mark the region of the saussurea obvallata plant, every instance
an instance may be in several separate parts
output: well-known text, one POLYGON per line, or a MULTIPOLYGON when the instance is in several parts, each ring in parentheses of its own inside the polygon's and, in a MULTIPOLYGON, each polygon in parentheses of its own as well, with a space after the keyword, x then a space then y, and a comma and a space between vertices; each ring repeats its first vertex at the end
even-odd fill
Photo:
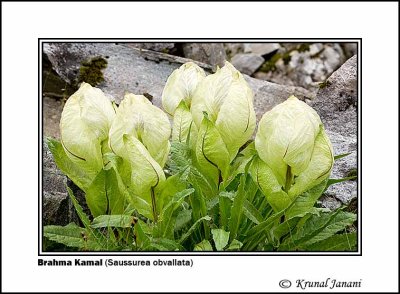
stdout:
POLYGON ((318 206, 317 200, 331 184, 350 179, 329 179, 334 162, 333 149, 319 116, 310 106, 292 96, 263 115, 253 141, 256 122, 252 91, 243 76, 228 62, 214 73, 208 75, 196 64, 189 62, 174 71, 167 80, 162 96, 162 104, 166 114, 141 95, 126 94, 119 106, 109 100, 103 92, 85 83, 66 102, 60 122, 61 141, 48 138, 47 143, 57 165, 83 192, 91 215, 86 215, 81 205, 67 186, 68 192, 82 223, 63 226, 52 225, 44 227, 44 237, 79 250, 176 251, 354 251, 357 245, 357 234, 353 225, 357 216, 343 207, 334 211, 318 206))

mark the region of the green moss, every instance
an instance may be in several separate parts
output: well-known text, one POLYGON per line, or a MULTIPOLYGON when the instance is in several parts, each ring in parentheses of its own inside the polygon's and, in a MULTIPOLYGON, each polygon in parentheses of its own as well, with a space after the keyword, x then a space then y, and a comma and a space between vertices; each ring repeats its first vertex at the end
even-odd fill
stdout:
MULTIPOLYGON (((346 177, 352 177, 357 176, 357 168, 353 168, 351 169, 350 169, 346 175, 346 177)), ((354 178, 353 180, 355 180, 354 178)))
POLYGON ((291 60, 291 57, 290 52, 285 52, 287 53, 283 54, 282 59, 285 65, 288 65, 291 60))
POLYGON ((77 81, 79 83, 84 82, 88 83, 92 86, 94 87, 104 81, 104 78, 102 70, 106 68, 107 66, 107 60, 99 56, 82 62, 79 71, 79 73, 77 81))
POLYGON ((280 59, 282 58, 282 54, 278 53, 276 53, 267 61, 263 64, 259 70, 259 71, 264 72, 268 72, 277 70, 276 69, 276 62, 280 59))
POLYGON ((302 43, 297 46, 296 47, 291 49, 284 53, 277 53, 272 56, 271 59, 267 60, 261 67, 259 71, 266 72, 275 71, 276 69, 276 64, 281 58, 286 66, 289 64, 291 60, 291 52, 296 51, 301 52, 299 53, 308 52, 310 49, 310 44, 308 43, 302 43))
POLYGON ((303 43, 299 45, 297 49, 298 52, 308 52, 310 50, 310 46, 309 43, 303 43))
POLYGON ((327 79, 326 81, 324 81, 318 84, 320 89, 323 89, 329 87, 331 85, 331 81, 330 83, 327 79))

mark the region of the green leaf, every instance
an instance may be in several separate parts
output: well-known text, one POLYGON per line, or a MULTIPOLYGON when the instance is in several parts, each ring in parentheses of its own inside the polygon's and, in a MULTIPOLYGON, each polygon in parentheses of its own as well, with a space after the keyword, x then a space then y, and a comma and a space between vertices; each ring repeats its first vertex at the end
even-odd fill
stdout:
POLYGON ((120 190, 116 173, 117 173, 114 168, 111 168, 107 170, 101 170, 87 190, 86 195, 86 201, 91 212, 94 217, 101 215, 108 214, 120 214, 123 212, 126 199, 123 194, 120 190))
POLYGON ((273 233, 276 239, 276 240, 280 240, 281 237, 290 232, 290 233, 294 230, 295 226, 297 229, 303 226, 307 219, 313 215, 319 215, 321 211, 322 212, 326 212, 327 209, 323 208, 319 208, 313 207, 309 210, 304 212, 305 213, 298 214, 289 218, 286 217, 284 222, 278 225, 273 228, 273 233))
POLYGON ((248 219, 249 219, 256 224, 258 224, 264 220, 263 216, 261 214, 253 204, 251 203, 246 199, 244 202, 244 213, 248 219))
POLYGON ((243 173, 240 179, 240 183, 232 205, 231 212, 231 216, 229 221, 230 241, 231 241, 236 238, 242 216, 244 201, 246 197, 245 184, 246 186, 246 175, 244 174, 243 173))
POLYGON ((357 242, 357 232, 347 233, 334 235, 326 239, 319 242, 313 243, 303 249, 309 251, 321 251, 325 252, 334 251, 355 251, 357 242))
POLYGON ((203 239, 200 243, 196 244, 193 250, 194 251, 213 251, 213 249, 211 243, 207 240, 203 239))
POLYGON ((209 216, 205 216, 197 220, 185 234, 183 234, 179 241, 180 244, 182 244, 197 228, 200 224, 201 222, 206 221, 210 221, 211 219, 211 217, 209 216))
POLYGON ((249 170, 254 182, 258 185, 265 196, 267 198, 268 202, 276 213, 288 207, 293 199, 290 198, 287 193, 284 192, 273 170, 264 162, 257 156, 255 156, 252 162, 249 170))
POLYGON ((356 219, 357 218, 355 214, 347 212, 343 212, 341 211, 333 217, 325 227, 320 232, 301 244, 300 246, 307 246, 316 242, 318 242, 326 239, 338 232, 353 224, 356 219))
POLYGON ((180 230, 182 229, 191 221, 192 217, 192 210, 190 209, 185 209, 181 211, 180 211, 178 215, 177 216, 174 229, 175 232, 180 230))
POLYGON ((234 181, 239 174, 244 173, 245 173, 245 169, 246 165, 250 162, 257 153, 255 149, 255 144, 253 140, 249 145, 248 145, 239 153, 231 164, 231 168, 230 169, 231 171, 229 176, 227 180, 223 182, 223 187, 226 188, 234 181))
POLYGON ((265 231, 271 227, 274 223, 276 221, 280 218, 281 218, 285 211, 286 210, 283 210, 279 212, 272 215, 264 221, 250 229, 247 233, 246 237, 243 243, 244 243, 244 250, 247 251, 251 251, 255 249, 259 243, 266 239, 267 237, 265 233, 265 231))
POLYGON ((190 189, 186 189, 175 194, 173 198, 165 207, 162 212, 158 223, 156 228, 155 235, 161 237, 170 238, 168 239, 173 239, 174 235, 174 230, 176 223, 176 219, 178 214, 177 210, 182 204, 185 198, 193 193, 195 189, 191 188, 190 189))
POLYGON ((187 188, 187 184, 186 182, 182 180, 182 172, 179 173, 174 175, 173 175, 166 179, 166 181, 161 184, 159 188, 157 188, 156 192, 157 204, 157 208, 160 212, 164 206, 165 205, 169 203, 169 202, 175 194, 187 188))
POLYGON ((193 122, 191 113, 184 100, 182 100, 177 107, 173 117, 172 140, 173 141, 186 142, 189 137, 190 143, 188 144, 194 143, 197 136, 197 130, 196 126, 193 122))
POLYGON ((156 238, 151 240, 151 244, 147 245, 149 246, 144 249, 147 251, 151 251, 154 249, 160 251, 184 251, 184 248, 179 244, 172 240, 164 238, 156 238))
POLYGON ((236 239, 234 239, 230 244, 228 248, 227 247, 226 251, 239 251, 243 245, 244 244, 236 239))
POLYGON ((187 170, 188 168, 192 163, 192 152, 190 148, 185 143, 179 142, 172 142, 171 145, 170 155, 170 159, 167 164, 169 168, 172 172, 173 174, 181 172, 187 170))
POLYGON ((100 215, 107 214, 109 213, 109 206, 107 194, 106 181, 106 171, 102 169, 88 188, 86 192, 86 196, 85 196, 87 204, 93 216, 96 217, 100 215))
POLYGON ((67 186, 66 186, 68 193, 71 199, 78 216, 86 228, 90 228, 91 223, 88 217, 84 212, 82 208, 76 199, 74 195, 72 190, 67 186))
POLYGON ((134 219, 134 217, 130 215, 100 215, 94 219, 91 225, 92 228, 114 227, 124 228, 128 228, 132 226, 134 219))
POLYGON ((65 226, 56 226, 52 225, 44 227, 44 236, 49 239, 56 242, 63 244, 67 246, 87 250, 98 250, 102 248, 96 243, 98 242, 93 242, 93 240, 87 239, 86 233, 86 229, 82 228, 78 226, 74 223, 71 223, 65 226))
POLYGON ((221 227, 224 228, 228 228, 229 218, 230 220, 232 203, 235 193, 233 192, 220 192, 219 197, 219 207, 220 217, 221 227))
POLYGON ((357 176, 351 176, 349 177, 342 178, 336 179, 328 179, 325 189, 325 191, 327 190, 330 185, 331 185, 345 181, 352 180, 357 178, 357 176))
POLYGON ((85 191, 90 185, 93 180, 94 179, 90 177, 69 158, 66 154, 60 142, 54 139, 50 138, 46 138, 46 142, 48 147, 52 154, 55 162, 58 168, 76 184, 81 190, 85 191))
POLYGON ((151 242, 150 238, 147 235, 144 230, 144 227, 146 227, 146 225, 143 221, 139 219, 137 223, 135 224, 134 229, 135 234, 136 238, 135 240, 138 247, 140 248, 144 248, 148 246, 151 242))
POLYGON ((288 192, 289 196, 293 198, 312 188, 325 181, 329 177, 334 163, 332 146, 328 137, 322 125, 320 125, 320 131, 315 139, 315 144, 313 148, 312 155, 306 169, 301 172, 295 179, 293 184, 290 188, 288 192))
POLYGON ((216 249, 218 250, 216 251, 221 251, 227 246, 229 239, 229 237, 230 233, 222 229, 212 229, 211 231, 216 249))
POLYGON ((280 249, 281 250, 289 250, 300 249, 305 248, 314 243, 319 242, 328 238, 332 236, 336 233, 344 229, 351 224, 357 219, 355 214, 338 210, 334 212, 328 213, 323 213, 318 216, 314 215, 308 219, 300 229, 296 233, 291 235, 285 240, 280 249))
POLYGON ((196 190, 198 192, 205 198, 203 199, 212 199, 216 194, 217 196, 218 189, 217 185, 214 182, 195 167, 191 166, 189 171, 188 180, 193 186, 196 190))
POLYGON ((196 157, 198 162, 201 167, 203 172, 209 176, 214 179, 215 183, 219 183, 219 178, 226 179, 228 175, 228 171, 230 162, 230 156, 227 147, 221 137, 221 136, 213 123, 208 119, 207 115, 204 115, 198 134, 196 146, 196 157))
POLYGON ((339 155, 335 155, 334 158, 335 161, 342 158, 347 156, 351 154, 351 152, 349 153, 344 153, 339 155))
POLYGON ((328 180, 324 180, 324 181, 311 189, 305 192, 296 198, 291 208, 287 210, 286 215, 285 215, 287 219, 290 219, 294 217, 303 215, 307 213, 312 210, 316 202, 320 197, 325 189, 327 181, 328 180))

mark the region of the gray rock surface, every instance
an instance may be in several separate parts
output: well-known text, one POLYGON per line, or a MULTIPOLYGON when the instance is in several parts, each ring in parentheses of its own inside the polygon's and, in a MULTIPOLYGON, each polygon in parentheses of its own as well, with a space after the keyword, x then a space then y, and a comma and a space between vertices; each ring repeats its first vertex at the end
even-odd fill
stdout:
POLYGON ((184 43, 182 46, 184 56, 187 58, 199 61, 211 65, 214 69, 217 66, 222 67, 227 59, 226 53, 224 48, 223 43, 184 43))
POLYGON ((345 56, 348 58, 352 57, 352 56, 357 54, 358 46, 358 44, 356 43, 341 43, 341 45, 343 49, 345 56))
MULTIPOLYGON (((79 72, 81 62, 95 57, 100 56, 106 59, 108 63, 107 68, 103 70, 104 82, 96 86, 100 88, 114 100, 118 103, 122 100, 125 93, 129 92, 137 94, 148 94, 154 97, 153 103, 158 106, 161 106, 161 94, 167 78, 180 64, 167 59, 160 60, 157 56, 171 56, 169 55, 130 47, 122 44, 108 43, 47 43, 43 45, 43 50, 52 64, 54 69, 66 82, 71 83, 75 80, 79 72)), ((175 58, 172 60, 180 60, 183 58, 175 58)))
POLYGON ((253 53, 258 55, 261 56, 269 54, 279 49, 280 47, 279 43, 245 43, 244 46, 244 52, 247 53, 253 53))
POLYGON ((175 47, 175 43, 170 43, 164 42, 166 43, 122 43, 125 45, 130 46, 136 48, 149 50, 166 53, 173 49, 175 47))
POLYGON ((231 61, 232 57, 237 54, 245 52, 244 51, 244 43, 223 43, 224 46, 228 61, 231 61))
POLYGON ((324 81, 337 69, 343 64, 346 58, 342 48, 339 43, 324 43, 303 44, 283 43, 277 53, 269 60, 270 64, 265 75, 259 75, 260 78, 277 83, 286 85, 299 86, 307 89, 316 93, 318 89, 318 84, 324 81))
POLYGON ((52 224, 65 225, 73 221, 78 221, 76 216, 66 189, 67 177, 63 175, 61 171, 57 167, 53 159, 52 155, 45 142, 43 142, 43 208, 43 225, 48 225, 52 224))
POLYGON ((44 95, 43 100, 43 113, 45 114, 43 117, 43 127, 45 131, 45 135, 48 136, 59 139, 60 135, 59 123, 61 118, 61 113, 64 105, 63 101, 59 99, 55 99, 44 95))
POLYGON ((293 95, 302 100, 308 100, 313 98, 313 94, 304 88, 292 86, 288 86, 267 82, 244 75, 245 80, 247 81, 254 94, 254 105, 256 114, 257 122, 259 121, 264 113, 272 109, 276 105, 285 101, 289 97, 293 95))
MULTIPOLYGON (((342 178, 347 176, 357 168, 357 103, 358 98, 357 87, 357 54, 347 61, 336 71, 328 78, 326 86, 318 91, 316 99, 309 104, 318 112, 325 126, 327 133, 330 138, 333 145, 335 155, 346 153, 351 153, 349 156, 336 160, 332 173, 332 178, 342 178)), ((353 198, 357 196, 357 181, 347 181, 332 186, 327 190, 327 194, 332 196, 344 203, 348 203, 353 198)))
MULTIPOLYGON (((120 102, 123 96, 126 91, 138 94, 149 93, 153 98, 152 103, 161 108, 161 94, 168 76, 177 68, 182 64, 191 60, 166 54, 133 48, 121 45, 102 43, 73 43, 69 44, 57 43, 44 44, 44 52, 48 57, 57 73, 68 82, 76 77, 81 61, 97 56, 108 57, 108 63, 107 67, 104 71, 104 77, 105 81, 97 86, 102 89, 105 93, 112 96, 116 102, 120 102)), ((288 86, 263 81, 244 75, 255 95, 255 103, 257 118, 260 119, 263 113, 286 99, 291 95, 295 95, 300 99, 312 98, 312 93, 300 87, 288 86)), ((210 73, 211 71, 211 66, 204 63, 196 63, 210 73)))
POLYGON ((264 58, 263 58, 259 55, 252 53, 245 53, 241 54, 237 54, 232 58, 231 62, 240 72, 248 75, 252 75, 264 62, 264 58))

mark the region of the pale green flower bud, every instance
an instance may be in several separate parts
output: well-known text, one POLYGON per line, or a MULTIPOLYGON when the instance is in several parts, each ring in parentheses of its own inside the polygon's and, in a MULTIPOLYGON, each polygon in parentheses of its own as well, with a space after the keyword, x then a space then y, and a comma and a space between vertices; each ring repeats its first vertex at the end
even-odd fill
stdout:
POLYGON ((153 218, 154 214, 154 198, 153 189, 166 179, 162 169, 166 161, 170 147, 169 138, 171 133, 170 124, 167 115, 160 109, 152 105, 145 96, 130 94, 126 94, 119 107, 109 133, 110 138, 109 143, 112 151, 123 159, 125 166, 128 166, 128 172, 121 171, 125 183, 133 193, 137 197, 133 199, 136 209, 146 217, 153 218))
MULTIPOLYGON (((201 148, 212 150, 212 157, 225 157, 218 160, 221 162, 229 164, 235 157, 240 147, 249 140, 252 135, 255 128, 255 112, 253 106, 253 95, 252 91, 243 77, 228 61, 224 66, 215 73, 206 77, 199 85, 196 90, 192 99, 191 110, 194 122, 199 130, 202 126, 207 130, 199 131, 199 135, 197 141, 201 148), (217 140, 204 140, 203 136, 209 133, 216 137, 221 137, 218 140, 218 146, 213 146, 213 142, 217 140), (203 146, 206 141, 209 141, 210 146, 203 146), (202 123, 207 119, 209 122, 202 123), (211 131, 212 127, 216 129, 211 131), (200 133, 204 134, 201 137, 200 133)), ((222 171, 226 169, 226 166, 218 166, 217 162, 212 162, 222 171)), ((204 154, 206 158, 208 154, 204 154)))
POLYGON ((174 141, 185 142, 190 130, 190 138, 194 141, 197 134, 197 128, 193 123, 192 116, 190 112, 191 101, 195 90, 200 82, 205 78, 205 71, 193 62, 189 62, 184 64, 170 75, 167 81, 162 94, 162 103, 164 110, 173 117, 172 140, 174 141))
POLYGON ((288 193, 290 197, 298 195, 321 182, 329 176, 333 163, 333 153, 331 143, 326 135, 321 121, 317 113, 309 106, 292 95, 288 100, 276 106, 264 115, 260 121, 255 140, 255 146, 260 158, 269 166, 274 173, 281 187, 288 193))
POLYGON ((103 167, 103 157, 102 150, 107 144, 108 133, 115 115, 114 109, 110 100, 100 89, 94 88, 86 83, 82 83, 78 91, 73 94, 67 101, 62 112, 60 124, 61 142, 69 158, 76 164, 85 171, 90 178, 94 178, 103 167))
POLYGON ((192 62, 189 62, 184 64, 173 72, 168 78, 162 94, 162 105, 166 112, 173 116, 181 101, 184 101, 186 106, 190 108, 191 103, 194 91, 195 91, 199 83, 204 79, 205 75, 204 70, 192 62))

